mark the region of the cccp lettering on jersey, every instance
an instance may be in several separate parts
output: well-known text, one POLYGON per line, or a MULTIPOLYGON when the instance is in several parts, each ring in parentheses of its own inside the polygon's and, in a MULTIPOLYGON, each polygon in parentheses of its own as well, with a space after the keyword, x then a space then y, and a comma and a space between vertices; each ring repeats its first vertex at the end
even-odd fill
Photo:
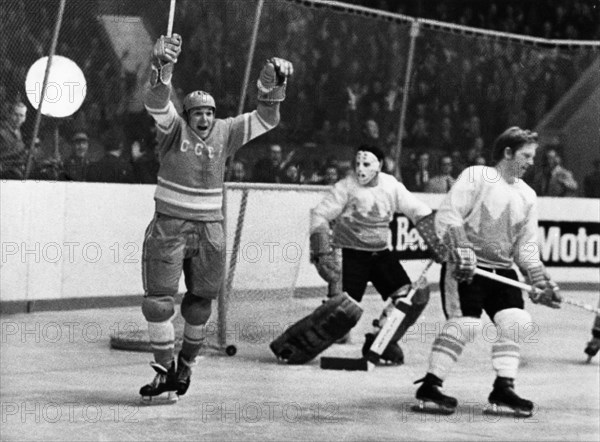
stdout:
POLYGON ((396 251, 426 251, 427 247, 416 228, 411 226, 409 219, 404 216, 399 216, 397 219, 397 236, 396 251))
POLYGON ((588 234, 586 227, 581 227, 577 230, 577 234, 573 233, 562 233, 560 226, 553 226, 548 228, 546 233, 546 227, 539 226, 539 234, 541 258, 545 262, 556 262, 571 263, 575 262, 596 264, 600 263, 600 234, 588 234))
POLYGON ((193 145, 189 140, 185 139, 181 141, 180 150, 182 152, 186 152, 191 149, 192 149, 196 156, 200 156, 207 155, 208 158, 213 159, 215 150, 212 146, 203 144, 198 142, 193 145), (206 147, 206 151, 205 153, 203 147, 206 147))

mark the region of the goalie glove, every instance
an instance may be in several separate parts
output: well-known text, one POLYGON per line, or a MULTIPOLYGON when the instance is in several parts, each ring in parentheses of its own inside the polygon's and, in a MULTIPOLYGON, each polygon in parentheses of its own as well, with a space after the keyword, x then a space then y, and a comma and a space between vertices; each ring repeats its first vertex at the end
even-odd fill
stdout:
POLYGON ((527 269, 526 273, 529 284, 533 286, 533 290, 529 292, 529 296, 532 302, 538 304, 542 304, 552 308, 560 308, 560 303, 562 302, 562 298, 559 292, 559 287, 555 282, 551 280, 544 266, 540 263, 532 266, 527 269))
POLYGON ((454 278, 459 282, 471 283, 474 277, 477 261, 475 251, 472 244, 468 241, 465 230, 462 226, 450 226, 446 234, 447 241, 451 256, 450 259, 455 263, 454 278))
POLYGON ((315 266, 322 279, 329 283, 333 283, 339 281, 341 277, 341 260, 338 252, 330 246, 330 235, 326 232, 314 232, 310 237, 310 253, 311 261, 315 266))
POLYGON ((170 83, 172 76, 174 64, 175 64, 181 52, 182 40, 180 34, 174 34, 170 37, 161 36, 156 42, 153 48, 151 86, 156 85, 159 81, 164 84, 170 83))
POLYGON ((275 57, 267 60, 261 71, 257 82, 258 94, 258 100, 271 105, 285 100, 285 93, 287 82, 287 77, 293 75, 293 66, 291 62, 283 59, 275 57))

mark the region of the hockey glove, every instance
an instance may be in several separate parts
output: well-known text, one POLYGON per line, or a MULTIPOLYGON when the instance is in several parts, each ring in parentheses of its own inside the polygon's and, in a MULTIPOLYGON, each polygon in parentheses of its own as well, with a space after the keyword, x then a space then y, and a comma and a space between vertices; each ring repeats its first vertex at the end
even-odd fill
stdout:
POLYGON ((447 242, 451 255, 451 261, 455 263, 454 277, 459 283, 464 282, 471 284, 475 273, 477 261, 475 251, 472 244, 468 241, 465 230, 462 226, 451 226, 447 232, 447 242))
POLYGON ((150 82, 153 87, 159 83, 169 84, 171 80, 174 66, 181 51, 181 45, 182 43, 181 36, 177 34, 174 34, 170 37, 161 36, 156 42, 153 49, 152 70, 150 82))
POLYGON ((291 62, 283 59, 275 57, 267 60, 261 71, 257 82, 258 92, 258 100, 272 104, 285 100, 285 91, 287 83, 287 78, 293 74, 293 66, 291 62))
POLYGON ((153 49, 153 55, 154 59, 160 61, 160 65, 163 65, 167 63, 177 63, 177 59, 181 52, 182 40, 181 36, 173 33, 171 37, 161 36, 156 42, 153 49))
POLYGON ((532 302, 538 304, 542 304, 552 308, 560 308, 560 303, 562 302, 562 298, 559 292, 559 287, 555 282, 551 280, 542 263, 532 266, 527 269, 527 278, 529 283, 533 286, 534 290, 530 291, 529 295, 532 302))
POLYGON ((330 283, 339 281, 341 276, 341 260, 338 252, 330 246, 329 234, 326 232, 315 232, 310 236, 311 254, 311 262, 314 263, 318 273, 326 282, 330 283))

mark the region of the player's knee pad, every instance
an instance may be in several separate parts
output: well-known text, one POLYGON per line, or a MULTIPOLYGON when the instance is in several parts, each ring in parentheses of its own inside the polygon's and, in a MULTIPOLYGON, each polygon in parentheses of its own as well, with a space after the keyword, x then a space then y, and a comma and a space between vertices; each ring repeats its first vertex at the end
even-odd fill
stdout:
POLYGON ((212 311, 212 300, 207 298, 202 298, 187 292, 183 298, 181 306, 181 313, 186 322, 192 325, 202 325, 207 323, 212 311))
POLYGON ((482 324, 480 318, 464 316, 462 317, 449 318, 442 326, 440 334, 445 334, 453 337, 457 340, 464 343, 473 342, 477 333, 480 329, 482 324))
POLYGON ((167 321, 173 317, 175 313, 174 306, 174 300, 172 296, 163 295, 159 296, 148 295, 144 297, 142 304, 142 312, 146 320, 150 322, 163 322, 167 321))
POLYGON ((498 330, 499 335, 503 338, 517 342, 525 336, 532 320, 531 315, 525 310, 518 308, 510 308, 499 311, 495 314, 493 320, 498 330))

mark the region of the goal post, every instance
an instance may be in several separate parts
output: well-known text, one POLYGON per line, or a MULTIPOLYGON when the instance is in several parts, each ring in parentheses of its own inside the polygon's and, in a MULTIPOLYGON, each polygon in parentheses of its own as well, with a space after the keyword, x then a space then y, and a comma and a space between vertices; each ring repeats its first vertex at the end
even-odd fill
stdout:
POLYGON ((217 343, 223 349, 240 341, 265 343, 259 334, 264 333, 267 329, 287 325, 293 318, 286 318, 282 312, 295 296, 300 298, 326 296, 327 284, 320 279, 316 271, 310 271, 309 252, 309 233, 310 211, 322 198, 328 187, 301 185, 234 183, 225 183, 224 221, 226 240, 226 274, 217 306, 217 343))

